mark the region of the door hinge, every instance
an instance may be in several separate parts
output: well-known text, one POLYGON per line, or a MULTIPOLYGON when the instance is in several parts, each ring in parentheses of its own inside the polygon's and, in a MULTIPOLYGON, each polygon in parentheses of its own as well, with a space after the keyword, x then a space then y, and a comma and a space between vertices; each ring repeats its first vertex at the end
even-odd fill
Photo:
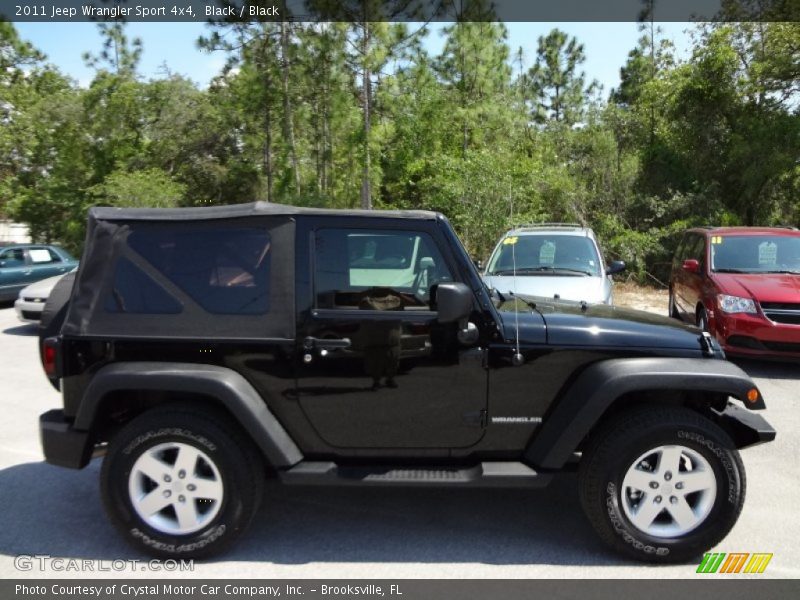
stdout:
POLYGON ((462 416, 463 422, 468 425, 484 428, 487 426, 487 410, 483 409, 483 410, 468 413, 464 413, 462 416))

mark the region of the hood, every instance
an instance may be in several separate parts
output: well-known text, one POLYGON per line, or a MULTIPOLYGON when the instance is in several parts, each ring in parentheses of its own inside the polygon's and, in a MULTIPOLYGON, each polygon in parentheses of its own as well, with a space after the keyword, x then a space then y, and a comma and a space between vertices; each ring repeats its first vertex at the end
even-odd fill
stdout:
POLYGON ((502 320, 506 339, 514 339, 517 317, 519 321, 520 341, 538 344, 545 343, 557 346, 582 346, 656 349, 689 351, 693 355, 701 355, 704 348, 700 329, 670 318, 646 312, 598 304, 585 306, 578 302, 556 301, 545 298, 529 297, 525 299, 537 305, 535 309, 521 302, 515 303, 513 299, 507 300, 498 309, 502 320))
POLYGON ((714 273, 713 277, 722 293, 738 296, 752 298, 760 302, 791 303, 800 303, 800 275, 794 274, 744 274, 714 273))
POLYGON ((35 298, 48 298, 53 288, 56 284, 65 274, 61 274, 56 276, 41 280, 33 283, 22 289, 20 293, 20 296, 35 298))
POLYGON ((517 295, 535 296, 553 299, 557 294, 560 299, 576 301, 584 301, 588 303, 602 303, 607 302, 611 291, 611 284, 608 278, 598 276, 568 275, 533 275, 517 276, 515 284, 513 276, 487 275, 483 279, 489 287, 499 290, 503 294, 513 293, 516 288, 517 295))

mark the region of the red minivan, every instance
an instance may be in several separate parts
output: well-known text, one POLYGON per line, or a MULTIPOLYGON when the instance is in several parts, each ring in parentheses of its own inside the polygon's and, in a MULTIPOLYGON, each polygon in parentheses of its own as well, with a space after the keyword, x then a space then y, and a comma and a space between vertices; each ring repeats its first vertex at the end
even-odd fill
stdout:
POLYGON ((669 294, 669 312, 672 317, 695 324, 714 335, 727 353, 738 356, 800 358, 800 231, 794 228, 726 227, 722 228, 697 228, 686 231, 673 258, 669 294))

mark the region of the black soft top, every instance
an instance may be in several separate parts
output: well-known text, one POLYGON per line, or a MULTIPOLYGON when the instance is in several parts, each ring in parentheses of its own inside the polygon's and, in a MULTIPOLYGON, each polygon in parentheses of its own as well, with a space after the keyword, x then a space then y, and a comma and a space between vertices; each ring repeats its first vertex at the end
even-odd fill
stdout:
POLYGON ((205 207, 173 208, 130 208, 96 207, 89 209, 89 220, 108 221, 148 221, 209 220, 254 217, 267 215, 282 216, 308 215, 313 216, 348 216, 396 218, 431 220, 438 218, 437 212, 418 210, 379 210, 310 208, 257 201, 252 203, 205 207))
POLYGON ((169 209, 96 207, 89 210, 85 247, 73 288, 62 331, 64 335, 108 338, 185 339, 266 339, 295 340, 295 227, 298 215, 433 220, 442 218, 438 213, 426 211, 380 211, 307 208, 261 202, 247 204, 169 209), (250 275, 253 285, 248 287, 221 283, 216 267, 216 251, 222 261, 236 261, 233 267, 252 268, 241 273, 250 275), (255 266, 246 267, 245 252, 236 250, 236 243, 246 244, 255 231, 263 251, 255 266))

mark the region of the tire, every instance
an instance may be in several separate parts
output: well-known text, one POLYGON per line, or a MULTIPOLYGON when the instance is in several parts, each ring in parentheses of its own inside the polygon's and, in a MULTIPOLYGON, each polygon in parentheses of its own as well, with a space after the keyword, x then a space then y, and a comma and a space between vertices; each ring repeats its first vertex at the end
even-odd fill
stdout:
POLYGON ((681 317, 675 305, 674 298, 674 294, 670 288, 668 304, 668 308, 669 316, 674 319, 681 320, 681 317))
POLYGON ((722 429, 706 418, 687 408, 650 406, 621 414, 602 427, 589 441, 583 455, 579 472, 579 489, 581 504, 590 522, 605 543, 618 552, 638 560, 663 563, 685 562, 696 558, 722 540, 736 523, 744 502, 746 486, 744 467, 732 441, 722 429), (700 489, 692 493, 683 492, 691 486, 700 489))
POLYGON ((704 331, 708 332, 708 318, 707 313, 704 307, 700 306, 697 310, 696 317, 696 325, 704 331))
POLYGON ((101 469, 101 493, 104 506, 112 521, 128 542, 138 549, 160 558, 204 558, 223 551, 247 529, 261 503, 265 474, 263 459, 249 439, 225 415, 181 405, 170 405, 150 410, 135 418, 118 432, 111 441, 101 469))

